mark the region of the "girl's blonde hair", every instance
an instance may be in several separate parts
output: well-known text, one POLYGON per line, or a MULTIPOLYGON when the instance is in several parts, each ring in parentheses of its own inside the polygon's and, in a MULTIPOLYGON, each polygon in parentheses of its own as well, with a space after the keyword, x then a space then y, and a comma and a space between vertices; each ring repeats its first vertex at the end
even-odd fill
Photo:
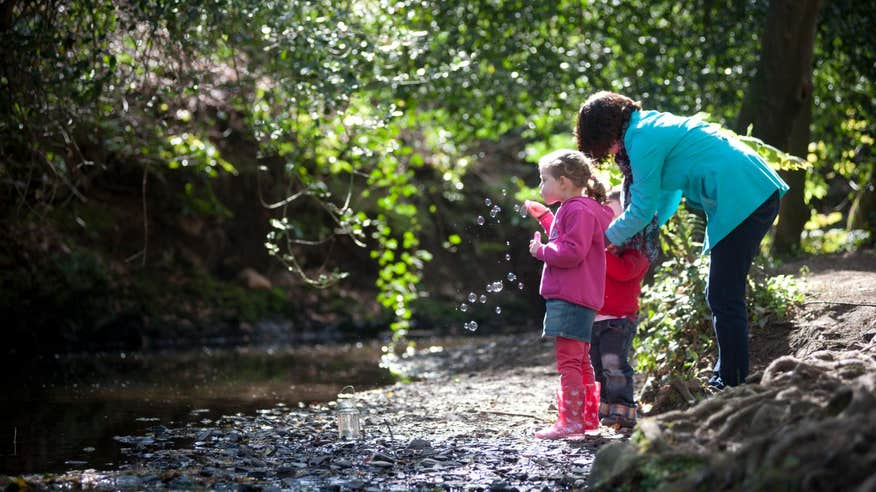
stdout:
POLYGON ((583 188, 585 195, 601 203, 607 203, 606 188, 591 174, 591 166, 594 162, 582 152, 564 149, 549 153, 539 160, 539 169, 549 173, 553 178, 567 177, 575 186, 583 188))

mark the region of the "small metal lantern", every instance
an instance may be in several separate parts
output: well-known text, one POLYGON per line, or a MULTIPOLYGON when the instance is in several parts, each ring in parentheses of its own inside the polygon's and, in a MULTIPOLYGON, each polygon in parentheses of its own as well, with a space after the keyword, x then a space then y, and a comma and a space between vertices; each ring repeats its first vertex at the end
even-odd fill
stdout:
POLYGON ((345 386, 338 395, 337 410, 338 424, 339 439, 350 440, 361 438, 361 429, 360 416, 354 399, 352 394, 343 394, 347 389, 354 390, 353 386, 345 386))

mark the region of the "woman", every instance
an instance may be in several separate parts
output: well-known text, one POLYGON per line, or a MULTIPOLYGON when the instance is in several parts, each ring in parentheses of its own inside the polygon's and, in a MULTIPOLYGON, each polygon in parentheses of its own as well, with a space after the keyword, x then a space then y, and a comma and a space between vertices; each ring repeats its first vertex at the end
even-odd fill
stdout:
POLYGON ((748 332, 745 293, 747 275, 760 243, 777 215, 781 196, 788 190, 787 184, 749 147, 720 133, 717 128, 699 120, 662 112, 642 110, 640 103, 620 94, 600 92, 590 97, 580 108, 575 131, 578 149, 598 161, 612 154, 624 176, 625 212, 614 220, 606 232, 606 238, 612 245, 620 245, 640 231, 653 229, 666 222, 676 211, 683 195, 688 206, 702 209, 708 219, 702 253, 711 252, 711 263, 706 293, 718 344, 718 359, 708 385, 719 389, 744 383, 749 369, 748 332))

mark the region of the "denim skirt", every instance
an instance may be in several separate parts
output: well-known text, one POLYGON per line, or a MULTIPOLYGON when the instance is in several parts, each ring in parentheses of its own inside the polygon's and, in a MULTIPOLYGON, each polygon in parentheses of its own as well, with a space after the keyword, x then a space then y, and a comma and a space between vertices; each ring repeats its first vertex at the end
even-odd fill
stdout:
POLYGON ((590 343, 593 322, 597 312, 592 309, 566 301, 557 299, 547 299, 546 304, 546 311, 543 326, 543 336, 560 336, 590 343))

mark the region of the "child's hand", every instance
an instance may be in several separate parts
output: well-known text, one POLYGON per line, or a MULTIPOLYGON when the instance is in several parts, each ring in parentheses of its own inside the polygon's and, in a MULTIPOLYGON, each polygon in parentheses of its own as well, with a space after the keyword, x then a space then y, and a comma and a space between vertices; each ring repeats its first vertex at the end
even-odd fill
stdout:
POLYGON ((609 243, 609 244, 606 248, 606 252, 607 252, 616 256, 619 256, 619 252, 617 246, 611 243, 609 243))
POLYGON ((542 245, 541 240, 541 236, 540 232, 536 231, 533 236, 534 237, 530 240, 529 247, 529 251, 532 256, 537 258, 537 252, 542 245))
POLYGON ((536 201, 528 200, 524 200, 524 206, 529 215, 537 219, 541 217, 545 213, 548 211, 548 207, 541 203, 536 201))

